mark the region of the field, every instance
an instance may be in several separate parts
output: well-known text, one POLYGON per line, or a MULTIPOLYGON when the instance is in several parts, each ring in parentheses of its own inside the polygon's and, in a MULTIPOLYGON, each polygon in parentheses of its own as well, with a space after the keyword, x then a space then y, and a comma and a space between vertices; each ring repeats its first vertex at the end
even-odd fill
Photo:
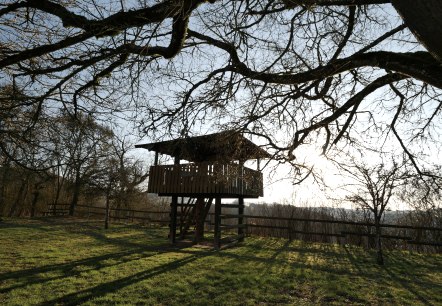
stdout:
POLYGON ((302 305, 368 305, 392 304, 405 305, 442 305, 442 255, 391 251, 386 253, 386 263, 383 267, 376 265, 374 253, 356 247, 307 243, 268 238, 248 237, 245 242, 217 252, 206 246, 191 246, 184 244, 172 247, 166 242, 167 230, 163 228, 153 229, 136 225, 112 224, 110 229, 104 231, 102 222, 70 218, 52 218, 34 219, 7 219, 0 222, 0 305, 79 305, 116 305, 283 305, 287 304, 302 305))

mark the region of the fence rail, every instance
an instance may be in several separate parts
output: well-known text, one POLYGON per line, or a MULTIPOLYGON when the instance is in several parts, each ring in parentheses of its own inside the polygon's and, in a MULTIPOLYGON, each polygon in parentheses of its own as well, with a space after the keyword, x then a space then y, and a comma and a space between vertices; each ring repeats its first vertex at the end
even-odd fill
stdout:
MULTIPOLYGON (((250 234, 285 237, 291 239, 309 240, 340 243, 343 237, 344 243, 361 244, 361 241, 355 243, 353 236, 359 239, 374 239, 374 234, 373 230, 375 223, 345 220, 267 216, 242 214, 246 234, 250 234), (312 225, 317 223, 317 227, 312 225), (318 231, 319 227, 323 231, 318 231), (267 230, 267 232, 262 232, 262 230, 267 230)), ((401 243, 409 244, 417 246, 429 246, 438 252, 442 250, 442 227, 430 226, 417 226, 406 224, 387 224, 381 224, 382 232, 382 239, 387 240, 402 241, 401 243)), ((125 208, 110 208, 110 220, 123 220, 131 222, 139 222, 153 224, 165 224, 169 223, 169 211, 160 211, 136 210, 125 208)), ((81 216, 105 216, 105 207, 101 207, 81 204, 77 206, 76 215, 81 216)), ((236 229, 238 225, 234 223, 239 214, 223 214, 221 218, 228 223, 222 224, 227 231, 229 228, 236 229)), ((53 207, 46 212, 46 214, 66 214, 68 205, 60 203, 59 207, 53 207)), ((210 228, 213 223, 213 217, 214 213, 209 213, 206 222, 210 228)))

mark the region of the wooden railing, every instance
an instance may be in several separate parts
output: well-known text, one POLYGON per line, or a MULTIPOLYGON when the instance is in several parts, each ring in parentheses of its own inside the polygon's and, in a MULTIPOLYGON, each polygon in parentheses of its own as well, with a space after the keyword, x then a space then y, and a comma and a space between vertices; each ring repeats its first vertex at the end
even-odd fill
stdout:
POLYGON ((256 198, 263 195, 263 177, 261 172, 253 170, 237 164, 205 163, 193 163, 189 164, 152 166, 150 169, 148 192, 163 195, 180 195, 184 196, 207 195, 219 195, 225 197, 236 197, 240 196, 245 197, 256 198))

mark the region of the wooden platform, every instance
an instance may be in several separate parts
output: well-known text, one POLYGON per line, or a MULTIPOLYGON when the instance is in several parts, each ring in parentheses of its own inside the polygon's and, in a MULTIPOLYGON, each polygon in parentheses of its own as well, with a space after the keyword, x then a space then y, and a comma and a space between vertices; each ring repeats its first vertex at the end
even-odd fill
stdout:
POLYGON ((157 193, 161 196, 200 196, 230 198, 236 198, 240 197, 247 198, 255 198, 263 196, 263 178, 262 173, 234 163, 213 163, 203 162, 175 165, 162 165, 152 166, 150 169, 148 189, 148 193, 157 193))

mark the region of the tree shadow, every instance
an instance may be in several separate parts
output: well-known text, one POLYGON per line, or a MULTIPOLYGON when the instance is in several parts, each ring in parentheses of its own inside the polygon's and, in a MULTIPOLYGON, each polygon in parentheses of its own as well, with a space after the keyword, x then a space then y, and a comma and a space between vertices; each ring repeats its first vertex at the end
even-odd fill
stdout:
MULTIPOLYGON (((94 287, 68 294, 44 303, 46 305, 57 305, 61 304, 72 305, 76 305, 89 300, 92 298, 98 298, 104 296, 109 293, 115 292, 123 288, 158 275, 172 271, 188 264, 202 257, 202 255, 199 251, 198 254, 175 260, 170 262, 132 275, 113 281, 101 284, 94 287)), ((213 254, 213 252, 203 252, 207 254, 213 254)))
POLYGON ((89 268, 88 270, 96 270, 108 267, 114 266, 132 261, 150 257, 168 252, 178 251, 182 249, 190 246, 190 244, 185 244, 175 245, 165 244, 163 245, 138 247, 130 250, 112 253, 64 263, 49 265, 41 267, 22 270, 0 274, 0 282, 12 279, 23 279, 22 283, 5 288, 0 288, 0 293, 5 293, 12 290, 43 282, 59 279, 61 277, 40 277, 39 274, 52 272, 56 271, 61 273, 64 277, 75 276, 85 271, 79 271, 75 269, 79 266, 85 266, 89 268), (133 258, 134 254, 142 255, 142 257, 133 258), (112 263, 107 263, 108 260, 112 260, 112 263))
MULTIPOLYGON (((271 273, 281 274, 292 271, 281 271, 285 269, 298 269, 301 274, 309 275, 309 271, 316 271, 320 274, 358 276, 362 275, 370 281, 379 280, 387 284, 390 279, 410 292, 425 305, 432 305, 425 296, 425 292, 421 292, 412 284, 407 283, 406 277, 400 275, 401 271, 409 271, 406 265, 413 265, 415 261, 403 262, 399 265, 395 264, 391 267, 380 268, 369 260, 370 254, 361 259, 355 249, 347 246, 311 245, 297 242, 293 245, 291 241, 272 240, 258 239, 237 244, 234 249, 226 249, 221 251, 205 248, 200 249, 190 248, 191 243, 181 243, 174 245, 167 243, 159 243, 158 238, 165 239, 162 235, 165 231, 155 231, 152 238, 150 230, 139 235, 146 238, 146 243, 152 242, 152 245, 142 245, 142 241, 134 242, 126 238, 114 238, 105 236, 109 232, 86 222, 84 228, 78 231, 73 227, 64 230, 86 235, 105 244, 112 244, 127 250, 87 258, 68 262, 0 274, 0 282, 15 279, 19 281, 6 288, 0 288, 0 294, 19 288, 72 276, 76 277, 84 271, 97 270, 169 252, 181 254, 186 258, 175 259, 168 256, 170 261, 129 276, 99 284, 94 287, 67 294, 43 303, 48 305, 63 304, 78 304, 94 298, 118 291, 122 288, 167 272, 173 271, 205 256, 216 256, 227 260, 220 263, 224 265, 235 264, 241 267, 252 267, 259 270, 260 275, 271 273), (50 275, 46 278, 40 274, 50 272, 60 273, 57 277, 50 275), (326 265, 315 264, 316 260, 321 261, 325 260, 331 262, 326 265), (289 259, 289 253, 296 253, 293 261, 289 259), (78 266, 88 269, 79 271, 78 266)), ((388 255, 389 261, 400 261, 400 257, 388 255)), ((419 281, 422 285, 435 286, 432 282, 419 281)), ((352 299, 357 302, 364 302, 351 296, 345 296, 346 299, 352 299)), ((424 268, 430 271, 435 267, 431 265, 424 268)), ((138 240, 138 233, 134 236, 129 236, 138 240)))
POLYGON ((53 230, 49 228, 48 228, 43 225, 39 223, 32 223, 32 222, 24 224, 25 223, 16 223, 8 220, 0 223, 0 230, 3 229, 10 229, 14 228, 18 229, 23 228, 38 230, 44 231, 46 232, 50 232, 53 230))
POLYGON ((420 270, 425 269, 428 271, 437 271, 438 273, 442 273, 442 269, 440 265, 436 266, 423 264, 419 264, 415 262, 412 262, 402 257, 398 257, 397 255, 389 254, 386 257, 388 263, 382 267, 388 276, 396 283, 416 297, 422 304, 427 305, 433 305, 425 296, 425 292, 414 287, 417 283, 423 288, 432 288, 433 292, 436 288, 436 291, 442 292, 442 285, 434 282, 430 282, 423 279, 421 275, 417 274, 416 271, 418 269, 420 270), (405 278, 402 271, 410 271, 409 275, 412 275, 415 279, 411 281, 405 278))

